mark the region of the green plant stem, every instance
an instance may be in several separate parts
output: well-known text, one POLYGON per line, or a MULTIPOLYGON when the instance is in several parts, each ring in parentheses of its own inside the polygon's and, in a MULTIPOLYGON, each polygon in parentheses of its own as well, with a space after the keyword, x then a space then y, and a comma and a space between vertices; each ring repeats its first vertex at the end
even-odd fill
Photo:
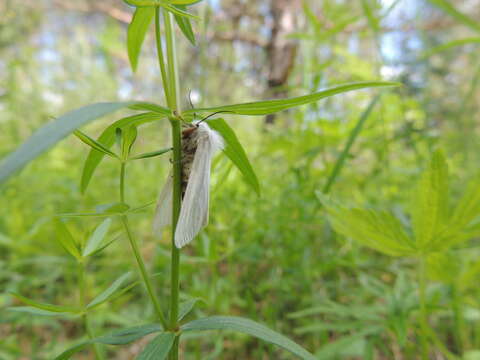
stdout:
MULTIPOLYGON (((181 207, 181 175, 182 171, 181 164, 181 122, 177 115, 170 118, 172 132, 173 152, 173 187, 172 220, 171 257, 171 286, 170 309, 169 329, 175 332, 178 328, 179 290, 180 262, 180 250, 175 247, 175 232, 177 225, 181 207)), ((174 33, 172 23, 172 15, 164 11, 165 34, 168 65, 168 88, 170 93, 170 97, 167 101, 174 114, 178 114, 180 110, 178 101, 179 97, 179 81, 176 51, 174 33)), ((179 349, 179 338, 177 337, 173 345, 169 355, 169 360, 177 360, 179 349)))
POLYGON ((170 328, 174 331, 177 327, 179 291, 179 275, 180 251, 175 245, 175 241, 174 237, 176 226, 177 226, 181 203, 181 135, 180 122, 177 120, 171 120, 173 145, 173 185, 172 228, 171 251, 171 291, 170 314, 170 328))
POLYGON ((122 222, 124 226, 133 252, 136 259, 139 270, 146 288, 155 310, 156 314, 164 328, 167 328, 167 323, 157 297, 155 295, 152 284, 147 272, 146 267, 140 252, 137 242, 132 233, 128 220, 127 216, 123 215, 122 218, 122 222))
MULTIPOLYGON (((79 302, 81 308, 85 309, 87 304, 87 297, 86 274, 86 265, 84 260, 80 260, 82 261, 78 261, 78 270, 79 292, 79 302)), ((82 316, 83 325, 89 339, 95 338, 95 336, 90 323, 87 310, 86 309, 82 316)), ((97 360, 104 360, 105 358, 103 350, 99 344, 95 343, 93 347, 94 348, 95 356, 97 360)))
POLYGON ((122 161, 121 163, 120 172, 120 185, 119 189, 120 193, 120 202, 124 203, 125 201, 125 179, 126 163, 122 161))
POLYGON ((424 256, 419 259, 418 270, 419 293, 420 309, 420 337, 422 353, 422 360, 429 360, 429 342, 428 337, 429 331, 428 318, 428 314, 426 304, 426 260, 424 256))
POLYGON ((160 26, 160 7, 155 7, 155 33, 157 53, 158 61, 161 74, 164 91, 165 97, 169 106, 171 105, 172 101, 171 96, 171 92, 169 88, 169 82, 166 70, 166 67, 164 59, 162 41, 160 26))
POLYGON ((172 24, 172 14, 165 12, 164 13, 165 33, 167 49, 168 69, 168 74, 170 97, 171 97, 170 101, 169 106, 175 113, 180 111, 178 102, 179 96, 179 86, 178 88, 179 81, 175 41, 175 37, 172 24))
POLYGON ((463 314, 463 307, 461 295, 457 281, 452 286, 452 308, 454 315, 455 327, 454 325, 455 333, 455 337, 458 353, 461 354, 463 353, 466 343, 465 328, 465 324, 463 314))
MULTIPOLYGON (((128 217, 125 215, 121 218, 129 241, 137 263, 138 268, 150 298, 155 310, 155 312, 163 327, 167 329, 167 322, 160 304, 158 299, 155 294, 153 288, 150 278, 148 275, 144 261, 142 257, 136 240, 133 235, 128 221, 128 217)), ((125 203, 125 185, 126 163, 122 161, 120 171, 120 201, 125 203)))

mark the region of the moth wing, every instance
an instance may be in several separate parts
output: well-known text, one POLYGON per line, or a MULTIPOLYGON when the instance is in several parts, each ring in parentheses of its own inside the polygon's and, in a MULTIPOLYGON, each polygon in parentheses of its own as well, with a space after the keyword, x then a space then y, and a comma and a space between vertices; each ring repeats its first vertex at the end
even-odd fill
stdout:
POLYGON ((184 198, 175 234, 175 244, 177 248, 181 248, 190 242, 208 222, 209 192, 211 160, 215 149, 209 136, 200 136, 198 142, 184 198))
POLYGON ((160 236, 163 228, 171 224, 172 222, 172 207, 173 185, 173 178, 171 173, 170 173, 164 186, 159 196, 156 209, 156 212, 153 224, 153 229, 154 233, 160 236))

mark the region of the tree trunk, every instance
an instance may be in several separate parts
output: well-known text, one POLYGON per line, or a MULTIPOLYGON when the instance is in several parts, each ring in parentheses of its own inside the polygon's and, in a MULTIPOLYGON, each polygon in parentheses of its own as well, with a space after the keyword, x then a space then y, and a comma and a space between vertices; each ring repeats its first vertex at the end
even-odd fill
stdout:
MULTIPOLYGON (((270 10, 272 18, 272 23, 270 40, 267 47, 268 61, 268 92, 271 98, 282 98, 286 96, 288 92, 285 87, 287 85, 289 76, 294 66, 298 46, 296 40, 288 38, 288 35, 295 31, 297 26, 297 15, 300 9, 300 0, 271 0, 271 5, 270 10)), ((265 121, 268 125, 275 122, 275 115, 268 115, 265 121)))

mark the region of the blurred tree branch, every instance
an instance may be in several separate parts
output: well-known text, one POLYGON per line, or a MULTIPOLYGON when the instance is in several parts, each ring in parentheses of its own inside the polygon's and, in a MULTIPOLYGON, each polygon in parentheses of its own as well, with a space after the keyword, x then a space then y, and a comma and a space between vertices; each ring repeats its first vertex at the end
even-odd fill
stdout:
POLYGON ((71 2, 59 0, 54 0, 54 5, 60 8, 71 11, 83 12, 88 13, 102 13, 119 21, 127 24, 131 22, 132 13, 121 8, 119 5, 123 6, 121 2, 117 1, 101 1, 71 2))

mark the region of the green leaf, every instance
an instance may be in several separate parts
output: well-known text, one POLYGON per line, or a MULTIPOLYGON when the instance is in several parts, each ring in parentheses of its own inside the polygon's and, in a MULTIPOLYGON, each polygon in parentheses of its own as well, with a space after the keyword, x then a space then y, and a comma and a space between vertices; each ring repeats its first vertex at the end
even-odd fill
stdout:
POLYGON ((225 143, 225 147, 223 151, 225 154, 240 171, 248 185, 250 185, 257 194, 260 195, 260 185, 257 177, 243 148, 234 132, 226 122, 224 119, 219 118, 215 119, 207 120, 209 126, 220 134, 223 138, 225 143))
POLYGON ((37 308, 30 306, 19 306, 17 307, 13 307, 7 308, 8 311, 12 311, 16 312, 25 313, 32 315, 39 316, 63 316, 67 315, 71 317, 72 313, 64 312, 57 312, 45 310, 37 308))
POLYGON ((70 112, 45 125, 39 129, 25 142, 4 160, 0 165, 0 184, 7 179, 16 171, 20 169, 78 128, 96 119, 125 107, 131 106, 134 102, 116 102, 114 103, 98 103, 86 106, 70 112))
POLYGON ((314 10, 311 7, 306 0, 303 3, 303 8, 306 19, 308 19, 309 23, 313 28, 315 33, 318 34, 320 33, 322 29, 322 25, 314 10))
POLYGON ((480 176, 476 176, 467 186, 464 194, 455 208, 451 216, 447 216, 438 226, 438 230, 429 245, 430 252, 437 251, 443 251, 453 246, 478 236, 480 233, 479 221, 480 217, 480 193, 479 188, 480 180, 480 176))
MULTIPOLYGON (((114 144, 116 129, 132 125, 139 126, 143 124, 159 120, 165 117, 165 114, 151 112, 149 113, 144 113, 135 115, 118 120, 106 128, 102 133, 97 140, 98 142, 103 144, 106 148, 110 148, 114 144)), ((92 149, 89 153, 85 162, 82 174, 81 183, 81 193, 85 192, 96 169, 105 155, 103 153, 92 149)), ((145 106, 149 107, 154 104, 137 104, 133 108, 145 106)))
POLYGON ((65 250, 71 255, 77 259, 81 259, 82 256, 75 240, 66 226, 62 221, 56 219, 55 223, 57 232, 57 238, 60 243, 65 250))
POLYGON ((71 356, 78 352, 82 350, 88 345, 90 344, 90 341, 84 341, 69 348, 56 357, 55 358, 54 360, 67 360, 71 358, 71 356))
POLYGON ((160 324, 149 324, 147 325, 143 325, 116 331, 104 336, 101 336, 93 340, 96 342, 111 345, 124 345, 130 343, 139 339, 149 334, 162 331, 163 329, 160 324))
POLYGON ((448 218, 448 196, 449 192, 448 175, 448 167, 445 158, 441 152, 437 151, 433 155, 428 165, 427 169, 423 172, 413 193, 411 207, 412 225, 418 249, 426 250, 435 241, 437 236, 447 222, 448 218))
POLYGON ((425 51, 420 55, 420 59, 424 59, 431 56, 439 53, 445 51, 461 46, 467 45, 470 44, 476 44, 480 43, 480 37, 469 37, 471 38, 460 39, 454 40, 438 46, 432 48, 425 51))
POLYGON ((11 293, 11 296, 12 295, 24 303, 33 307, 39 309, 51 312, 60 313, 69 313, 74 314, 79 312, 78 309, 77 309, 73 307, 61 306, 50 304, 37 302, 33 300, 27 298, 19 294, 15 293, 11 293))
MULTIPOLYGON (((194 47, 196 45, 195 34, 194 34, 190 20, 187 18, 176 15, 175 14, 175 19, 178 25, 182 32, 185 36, 191 43, 194 47)), ((180 9, 181 10, 186 11, 186 6, 182 5, 173 5, 176 7, 180 9)))
POLYGON ((106 215, 110 214, 114 215, 118 214, 122 214, 126 212, 131 208, 128 204, 120 202, 115 202, 117 203, 112 203, 99 205, 95 207, 96 211, 99 213, 106 214, 106 215))
POLYGON ((191 5, 196 4, 204 0, 165 0, 169 3, 173 5, 191 5))
POLYGON ((322 347, 315 353, 317 360, 328 360, 338 358, 338 357, 343 358, 342 355, 343 351, 357 341, 366 336, 384 331, 383 327, 377 326, 369 326, 364 330, 358 331, 352 335, 345 336, 341 337, 337 340, 328 343, 322 347))
POLYGON ((189 13, 188 12, 183 10, 177 6, 168 4, 166 3, 161 3, 160 6, 164 8, 166 10, 177 16, 183 17, 188 19, 188 18, 196 20, 200 20, 200 18, 199 17, 189 13))
POLYGON ((131 149, 136 139, 138 134, 137 129, 135 125, 132 125, 128 127, 122 132, 122 139, 123 137, 122 146, 122 158, 126 160, 128 157, 131 151, 131 149))
POLYGON ((195 305, 202 300, 198 298, 194 298, 196 299, 192 299, 181 303, 180 302, 179 309, 178 321, 180 321, 191 312, 195 305))
POLYGON ((401 84, 393 82, 357 82, 336 86, 332 88, 308 95, 293 98, 277 100, 271 100, 238 104, 206 108, 193 109, 185 111, 186 114, 192 114, 196 112, 221 112, 219 111, 229 112, 240 115, 249 115, 251 116, 272 114, 281 111, 302 105, 312 103, 331 96, 355 90, 363 89, 367 88, 384 87, 400 86, 401 84))
POLYGON ((127 36, 127 42, 128 54, 133 73, 137 68, 139 55, 141 51, 142 45, 149 27, 155 14, 155 7, 140 7, 136 9, 131 22, 128 27, 127 36))
POLYGON ((122 287, 126 280, 131 276, 131 272, 128 272, 123 275, 113 282, 111 286, 107 288, 107 289, 97 296, 87 305, 87 309, 91 309, 96 307, 106 302, 114 296, 115 296, 117 291, 122 287))
POLYGON ((120 237, 121 236, 117 236, 115 237, 109 241, 102 244, 102 245, 89 255, 90 256, 94 256, 101 252, 102 251, 106 248, 110 246, 113 242, 117 241, 120 237))
POLYGON ((132 160, 136 160, 149 158, 158 156, 166 153, 172 151, 172 148, 165 148, 167 149, 163 149, 151 152, 141 154, 130 158, 132 160))
POLYGON ((192 321, 180 327, 182 331, 194 331, 217 330, 231 330, 243 333, 245 333, 281 347, 303 359, 312 360, 316 360, 316 358, 309 352, 288 338, 272 330, 265 326, 248 319, 238 317, 224 316, 214 316, 192 321))
POLYGON ((131 214, 133 213, 137 213, 140 212, 144 210, 152 205, 156 204, 156 200, 154 200, 142 205, 132 208, 131 208, 126 212, 131 214))
POLYGON ((450 225, 455 227, 461 229, 465 227, 471 223, 474 219, 480 216, 480 174, 473 179, 473 180, 469 182, 463 195, 454 210, 450 221, 450 225))
POLYGON ((476 31, 480 31, 480 23, 476 20, 466 15, 459 11, 447 0, 427 0, 432 4, 439 8, 459 22, 476 31))
POLYGON ((380 23, 379 18, 376 17, 373 9, 372 8, 369 0, 362 0, 362 6, 364 13, 367 18, 370 27, 372 31, 376 33, 380 30, 380 23))
POLYGON ((343 332, 359 330, 365 327, 365 323, 362 321, 351 321, 339 323, 330 323, 321 321, 323 322, 296 328, 294 332, 299 335, 311 333, 316 333, 328 331, 335 332, 343 332))
POLYGON ((114 153, 105 147, 100 143, 91 138, 87 135, 79 130, 76 130, 72 133, 76 136, 83 142, 92 148, 98 151, 110 156, 118 159, 119 157, 114 153))
POLYGON ((82 255, 86 257, 91 255, 93 253, 99 248, 107 233, 113 220, 107 218, 98 226, 88 240, 87 240, 85 248, 83 250, 82 255))
POLYGON ((57 215, 60 217, 72 218, 87 217, 103 217, 118 216, 126 214, 130 210, 130 206, 124 203, 112 203, 114 204, 109 204, 97 206, 96 210, 98 211, 91 213, 65 213, 57 215))
POLYGON ((377 95, 370 103, 365 111, 361 115, 355 127, 349 136, 349 137, 343 150, 335 164, 335 165, 323 189, 323 193, 327 194, 330 190, 335 181, 339 175, 354 143, 356 139, 362 130, 366 121, 369 117, 374 108, 378 101, 381 95, 377 95))
POLYGON ((175 334, 170 332, 160 334, 151 341, 144 349, 136 359, 139 360, 162 360, 166 358, 174 342, 175 338, 175 334))
MULTIPOLYGON (((125 0, 123 1, 132 6, 141 7, 156 7, 160 6, 176 14, 175 10, 172 11, 171 7, 174 5, 192 5, 200 2, 203 0, 169 0, 165 1, 157 0, 125 0)), ((197 19, 197 17, 182 11, 184 13, 186 13, 181 16, 186 16, 197 19)))
POLYGON ((169 109, 159 105, 152 103, 144 102, 140 102, 142 103, 134 103, 136 104, 130 106, 129 109, 134 110, 151 112, 163 115, 163 117, 167 117, 172 115, 172 111, 169 109))
POLYGON ((415 254, 416 250, 411 239, 410 239, 399 220, 387 211, 378 211, 371 209, 349 208, 333 201, 327 196, 320 192, 316 192, 318 197, 327 212, 329 221, 334 229, 339 233, 347 237, 354 239, 363 245, 392 256, 402 256, 415 254))
POLYGON ((378 310, 369 305, 370 306, 359 306, 352 304, 345 305, 326 299, 321 302, 321 304, 314 307, 295 312, 288 315, 288 317, 293 319, 304 318, 312 319, 313 316, 318 315, 332 315, 332 318, 336 319, 349 317, 365 321, 378 321, 382 320, 382 315, 377 314, 378 310))
POLYGON ((84 341, 71 347, 55 358, 54 360, 65 360, 69 359, 74 354, 80 351, 87 346, 94 343, 98 343, 110 345, 124 345, 132 342, 152 333, 159 332, 163 330, 159 324, 148 324, 150 325, 145 325, 119 330, 107 335, 98 337, 87 341, 84 341))

